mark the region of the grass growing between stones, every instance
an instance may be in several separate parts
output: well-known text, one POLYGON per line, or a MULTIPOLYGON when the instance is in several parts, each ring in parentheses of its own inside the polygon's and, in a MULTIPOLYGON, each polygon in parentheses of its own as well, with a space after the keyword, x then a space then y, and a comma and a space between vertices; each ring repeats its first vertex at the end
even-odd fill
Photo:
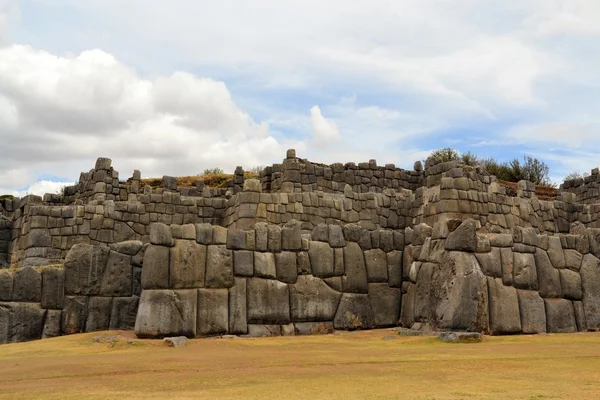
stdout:
MULTIPOLYGON (((401 337, 387 329, 322 336, 249 339, 198 339, 181 348, 168 347, 158 340, 135 340, 134 345, 120 340, 113 347, 93 340, 99 333, 68 336, 32 342, 0 346, 0 399, 297 399, 553 399, 600 398, 600 334, 593 333, 562 335, 486 337, 481 344, 447 344, 430 337, 401 337)), ((130 332, 120 333, 133 338, 130 332)))

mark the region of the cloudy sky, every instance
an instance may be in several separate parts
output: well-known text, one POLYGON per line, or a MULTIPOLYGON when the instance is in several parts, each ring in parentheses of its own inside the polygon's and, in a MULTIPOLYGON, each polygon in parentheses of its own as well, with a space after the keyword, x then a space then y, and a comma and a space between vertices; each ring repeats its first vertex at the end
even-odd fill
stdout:
POLYGON ((287 148, 296 148, 298 156, 325 163, 377 159, 379 164, 392 163, 407 169, 434 149, 447 146, 505 160, 529 154, 547 161, 556 182, 572 171, 586 172, 600 164, 600 50, 600 2, 596 0, 357 0, 349 1, 227 0, 219 1, 159 0, 0 0, 0 192, 13 194, 55 192, 61 183, 77 180, 80 172, 89 170, 98 156, 110 157, 124 179, 140 168, 143 176, 190 175, 217 166, 231 172, 238 164, 247 168, 281 161, 287 148))

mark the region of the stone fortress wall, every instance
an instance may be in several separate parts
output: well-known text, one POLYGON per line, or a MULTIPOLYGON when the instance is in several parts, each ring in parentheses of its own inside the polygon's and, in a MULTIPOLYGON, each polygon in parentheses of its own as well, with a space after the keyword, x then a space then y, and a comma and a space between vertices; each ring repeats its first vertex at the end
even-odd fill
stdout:
POLYGON ((60 194, 0 200, 0 269, 0 311, 0 343, 22 341, 71 333, 111 329, 134 329, 142 337, 220 335, 225 333, 259 335, 324 333, 337 329, 360 329, 388 326, 430 326, 435 329, 471 330, 496 334, 576 331, 600 328, 600 205, 593 201, 595 180, 588 177, 580 186, 567 181, 554 201, 538 200, 532 183, 519 181, 516 197, 508 195, 505 188, 483 170, 427 159, 424 169, 419 161, 412 172, 374 162, 321 165, 298 158, 291 149, 283 162, 264 169, 259 178, 246 180, 240 166, 224 189, 209 188, 199 181, 192 187, 178 187, 176 178, 164 176, 158 189, 144 184, 138 170, 123 183, 107 158, 99 158, 94 169, 81 175, 78 183, 60 194))

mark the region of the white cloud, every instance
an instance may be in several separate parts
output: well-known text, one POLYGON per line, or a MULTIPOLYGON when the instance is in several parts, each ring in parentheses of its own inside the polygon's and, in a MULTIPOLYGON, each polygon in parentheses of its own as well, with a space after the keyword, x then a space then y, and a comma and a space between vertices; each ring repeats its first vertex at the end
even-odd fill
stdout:
POLYGON ((319 106, 315 105, 310 110, 313 134, 313 137, 317 145, 325 144, 340 141, 341 137, 339 130, 335 122, 329 120, 324 117, 319 106))
POLYGON ((47 193, 54 194, 59 194, 62 188, 75 184, 75 182, 59 182, 44 180, 38 181, 32 183, 29 187, 24 190, 7 190, 1 191, 0 187, 0 192, 18 197, 23 197, 27 195, 35 195, 42 196, 47 193))
POLYGON ((24 46, 14 45, 0 49, 0 139, 2 143, 3 161, 0 172, 2 188, 21 187, 35 180, 36 176, 50 174, 55 176, 74 177, 82 170, 88 170, 99 155, 113 158, 115 166, 125 178, 135 169, 141 169, 145 176, 193 174, 215 165, 231 172, 237 165, 249 166, 282 160, 286 147, 304 148, 303 142, 281 141, 269 135, 269 126, 256 122, 236 105, 224 83, 179 72, 146 80, 107 53, 100 50, 86 51, 75 57, 63 57, 24 46), (13 171, 2 170, 10 165, 13 171))

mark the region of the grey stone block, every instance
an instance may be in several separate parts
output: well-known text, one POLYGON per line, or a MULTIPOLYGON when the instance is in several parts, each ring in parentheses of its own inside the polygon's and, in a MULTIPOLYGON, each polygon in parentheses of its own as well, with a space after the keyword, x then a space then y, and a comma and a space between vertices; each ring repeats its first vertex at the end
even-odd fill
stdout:
POLYGON ((234 275, 241 276, 248 276, 250 277, 254 275, 254 252, 246 250, 237 250, 233 252, 233 261, 234 275))
POLYGON ((359 245, 353 242, 348 242, 344 250, 344 254, 345 272, 342 278, 342 286, 344 292, 357 293, 368 293, 368 288, 367 271, 363 252, 359 245))
POLYGON ((481 267, 482 272, 487 276, 495 278, 501 278, 503 275, 502 266, 501 249, 496 247, 491 249, 491 251, 487 253, 477 253, 476 257, 481 267))
POLYGON ((369 329, 375 327, 375 318, 369 302, 369 298, 367 294, 356 294, 344 293, 340 301, 340 303, 334 319, 334 325, 335 329, 344 329, 348 330, 363 329, 369 329))
POLYGON ((519 305, 519 309, 521 320, 522 332, 525 334, 529 334, 546 333, 546 314, 544 300, 540 297, 538 292, 526 290, 517 290, 519 305))
POLYGON ((538 289, 542 298, 557 298, 562 297, 561 281, 559 271, 553 267, 546 251, 538 248, 535 254, 536 271, 538 282, 538 289))
POLYGON ((6 269, 0 269, 0 301, 8 302, 12 301, 13 295, 14 273, 6 269))
POLYGON ((229 289, 229 332, 232 334, 245 334, 248 332, 247 317, 247 288, 246 279, 242 278, 235 278, 233 287, 229 289))
POLYGON ((45 309, 62 309, 64 301, 64 268, 48 267, 42 270, 42 286, 41 307, 45 309))
POLYGON ((112 303, 112 308, 110 316, 110 320, 109 329, 114 330, 134 330, 139 302, 139 296, 132 296, 130 297, 114 297, 112 303))
POLYGON ((228 289, 198 289, 198 303, 197 326, 196 332, 198 336, 203 336, 227 334, 229 325, 229 298, 228 289))
POLYGON ((365 260, 367 271, 367 277, 369 282, 387 282, 388 278, 387 258, 385 253, 380 249, 372 249, 364 252, 365 260))
POLYGON ((144 290, 141 295, 135 326, 135 332, 138 337, 143 338, 160 338, 168 336, 185 336, 189 338, 196 336, 197 302, 197 289, 189 289, 187 290, 144 290))
POLYGON ((83 296, 65 296, 64 303, 65 305, 62 312, 61 331, 64 334, 72 334, 85 332, 85 328, 87 316, 87 297, 83 296))
POLYGON ((85 324, 85 332, 109 330, 113 297, 99 297, 95 296, 89 298, 87 308, 87 316, 85 324))
POLYGON ((252 324, 290 324, 290 309, 288 285, 278 281, 269 279, 253 278, 249 278, 247 281, 248 322, 252 324))
POLYGON ((16 271, 14 275, 13 302, 41 302, 42 280, 41 272, 31 267, 25 267, 16 271))
POLYGON ((170 248, 163 246, 151 245, 145 250, 141 279, 141 283, 142 289, 163 289, 169 287, 169 278, 170 274, 169 270, 170 258, 170 248))
POLYGON ((489 319, 490 333, 494 335, 517 333, 521 332, 521 321, 518 298, 516 289, 510 286, 504 286, 501 279, 488 277, 487 279, 489 294, 489 319))
POLYGON ((133 277, 133 268, 131 264, 131 256, 126 255, 111 251, 110 251, 105 270, 101 273, 100 286, 100 295, 105 296, 131 296, 133 287, 132 281, 133 277))
POLYGON ((277 225, 268 225, 267 230, 267 237, 268 241, 267 244, 267 250, 271 252, 281 252, 281 228, 277 225))
POLYGON ((328 233, 329 245, 333 248, 340 248, 345 246, 345 241, 342 229, 340 226, 336 225, 329 225, 329 235, 328 233))
POLYGON ((290 304, 292 321, 297 322, 301 322, 330 321, 334 319, 337 308, 343 294, 332 289, 322 280, 309 275, 301 275, 295 284, 289 286, 290 294, 290 304))
POLYGON ((582 301, 573 301, 574 312, 576 321, 577 329, 580 332, 584 332, 588 330, 587 323, 585 315, 585 312, 582 301))
POLYGON ((198 244, 197 242, 189 240, 176 240, 174 247, 170 248, 169 263, 169 287, 175 289, 199 288, 204 287, 205 276, 207 255, 207 246, 198 244))
POLYGON ((529 290, 538 290, 538 285, 537 273, 534 255, 529 253, 515 253, 513 255, 513 285, 515 288, 529 290))
POLYGON ((577 332, 577 326, 575 318, 573 305, 570 300, 562 299, 544 299, 546 311, 547 328, 548 332, 555 333, 562 333, 577 332))
POLYGON ((110 245, 110 249, 119 253, 128 255, 133 256, 137 255, 144 245, 143 242, 136 240, 131 240, 127 241, 116 243, 110 245))
POLYGON ((201 224, 196 224, 196 239, 197 243, 201 244, 206 245, 212 244, 212 238, 213 232, 212 225, 207 223, 203 223, 201 224))
POLYGON ((297 260, 295 252, 285 251, 280 252, 282 253, 276 253, 275 255, 276 275, 277 279, 283 282, 292 284, 296 282, 298 276, 297 271, 297 260))
POLYGON ((302 246, 301 227, 301 222, 293 219, 286 223, 282 229, 281 235, 282 237, 282 244, 281 246, 282 250, 287 250, 296 251, 301 250, 302 246))
POLYGON ((161 223, 151 223, 150 226, 150 243, 154 245, 170 246, 174 246, 174 243, 170 227, 165 224, 161 223))
POLYGON ((102 247, 85 244, 75 244, 69 251, 66 256, 64 264, 65 272, 65 294, 70 295, 96 295, 100 294, 100 285, 101 277, 106 267, 110 251, 108 247, 102 247))
POLYGON ((403 252, 398 250, 394 250, 386 254, 387 259, 388 269, 388 285, 391 287, 401 287, 402 281, 402 266, 403 252))
POLYGON ((329 321, 327 322, 302 322, 294 324, 295 335, 318 335, 329 334, 334 332, 333 322, 329 321))
POLYGON ((554 268, 566 268, 565 254, 564 254, 560 240, 560 238, 556 236, 551 236, 547 238, 549 243, 548 250, 548 255, 552 264, 554 268))
POLYGON ((44 322, 45 312, 38 304, 28 303, 7 302, 5 303, 0 303, 0 343, 14 343, 40 339, 42 335, 43 326, 44 322))
POLYGON ((573 300, 582 300, 582 283, 580 274, 574 271, 567 269, 559 269, 561 285, 562 293, 563 297, 573 300))
POLYGON ((46 310, 46 316, 42 333, 42 339, 55 337, 60 336, 61 332, 61 318, 62 310, 46 310))
POLYGON ((227 248, 237 250, 243 250, 247 248, 246 240, 247 236, 245 231, 240 229, 229 229, 227 233, 227 248))
POLYGON ((472 252, 477 251, 477 225, 475 221, 469 218, 463 221, 459 227, 449 233, 445 243, 445 249, 450 250, 472 252))
POLYGON ((377 327, 393 326, 397 325, 400 317, 401 300, 402 294, 400 289, 394 288, 390 288, 386 283, 369 283, 368 288, 368 294, 369 300, 374 316, 374 325, 377 327))
POLYGON ((329 242, 329 227, 327 224, 323 223, 319 223, 313 228, 311 236, 312 241, 325 242, 329 242))
POLYGON ((234 285, 233 277, 232 250, 227 249, 225 245, 208 245, 206 269, 205 284, 205 288, 228 288, 234 285))
POLYGON ((327 242, 310 241, 309 244, 309 250, 308 250, 310 259, 312 272, 314 276, 323 278, 335 276, 334 263, 334 251, 327 242))
POLYGON ((276 278, 277 272, 275 262, 275 257, 274 253, 270 253, 254 252, 254 272, 257 277, 270 278, 272 279, 276 278))
POLYGON ((591 254, 587 254, 584 258, 580 270, 582 286, 582 298, 587 324, 589 329, 596 329, 600 328, 600 260, 591 254))

